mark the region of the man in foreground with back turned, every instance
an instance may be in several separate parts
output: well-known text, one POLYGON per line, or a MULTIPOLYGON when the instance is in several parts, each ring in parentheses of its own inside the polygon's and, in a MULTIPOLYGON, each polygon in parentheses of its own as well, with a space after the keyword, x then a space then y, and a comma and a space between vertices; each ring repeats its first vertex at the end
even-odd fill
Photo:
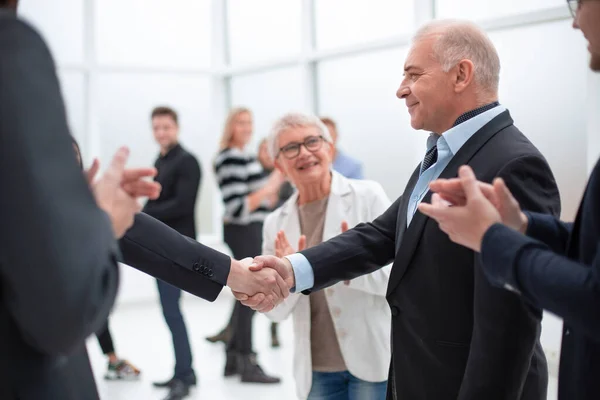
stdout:
MULTIPOLYGON (((494 46, 482 30, 469 22, 435 21, 424 26, 417 33, 405 64, 405 77, 397 93, 398 97, 406 101, 413 128, 431 132, 422 163, 416 168, 403 194, 391 207, 372 223, 362 224, 322 244, 282 259, 267 256, 255 258, 256 270, 263 266, 275 268, 295 291, 313 291, 366 274, 393 262, 387 294, 392 316, 392 355, 387 399, 468 400, 545 400, 547 389, 547 364, 539 341, 542 311, 530 306, 515 294, 493 287, 482 274, 477 253, 450 241, 434 221, 417 211, 418 203, 429 200, 428 183, 439 177, 455 177, 459 166, 466 163, 472 166, 482 180, 490 181, 500 175, 529 209, 558 215, 560 208, 558 189, 548 165, 542 155, 514 125, 509 113, 498 101, 500 63, 494 46)), ((271 309, 254 299, 236 294, 246 304, 260 310, 271 309)))
MULTIPOLYGON (((138 196, 158 196, 159 188, 141 178, 154 174, 154 169, 124 170, 128 150, 120 149, 103 177, 93 184, 93 195, 88 188, 75 159, 54 63, 46 45, 34 29, 15 17, 16 0, 0 0, 0 184, 2 191, 0 206, 0 393, 1 400, 97 400, 98 396, 85 347, 85 339, 100 328, 105 321, 114 301, 118 284, 117 258, 119 254, 115 239, 123 234, 132 223, 134 214, 139 211, 138 196)), ((214 299, 225 283, 236 290, 252 294, 261 292, 268 301, 274 302, 287 295, 287 289, 276 273, 254 277, 242 263, 194 242, 190 243, 166 226, 144 214, 135 218, 140 228, 131 230, 123 241, 137 243, 126 246, 129 262, 133 264, 154 258, 165 243, 172 244, 180 253, 166 252, 173 260, 151 263, 145 270, 209 299, 214 299), (171 264, 189 260, 190 273, 183 272, 171 264), (149 251, 148 236, 159 249, 149 251), (144 230, 146 239, 136 234, 144 230)))
MULTIPOLYGON (((591 175, 574 223, 564 223, 553 217, 532 212, 528 204, 522 202, 512 188, 508 189, 502 180, 495 181, 493 186, 477 182, 473 172, 467 167, 462 168, 460 179, 431 182, 431 189, 436 192, 431 204, 421 203, 420 210, 438 221, 442 230, 454 241, 481 253, 482 263, 480 268, 493 285, 519 293, 525 299, 564 318, 564 323, 559 374, 559 400, 595 400, 600 398, 600 313, 600 256, 599 252, 600 230, 600 163, 596 163, 591 175), (448 207, 446 202, 452 202, 453 207, 448 207)), ((574 28, 581 30, 589 42, 592 70, 600 73, 600 1, 596 0, 568 1, 574 16, 574 28)))

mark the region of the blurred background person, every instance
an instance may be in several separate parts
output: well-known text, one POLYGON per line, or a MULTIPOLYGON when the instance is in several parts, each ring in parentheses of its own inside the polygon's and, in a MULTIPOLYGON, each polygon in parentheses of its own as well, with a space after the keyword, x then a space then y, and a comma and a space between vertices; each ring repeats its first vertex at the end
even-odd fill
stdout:
MULTIPOLYGON (((105 374, 105 379, 110 380, 135 380, 139 378, 141 371, 128 361, 124 359, 120 359, 116 354, 113 339, 109 327, 108 319, 103 327, 96 335, 103 354, 108 358, 108 363, 107 370, 105 374)), ((80 148, 74 137, 71 137, 73 147, 78 165, 83 171, 83 162, 80 148)), ((97 169, 97 164, 93 167, 97 169)), ((88 181, 89 184, 93 183, 88 181)), ((96 164, 96 159, 94 163, 96 164)))
MULTIPOLYGON (((225 214, 223 218, 223 228, 224 240, 231 250, 235 259, 242 259, 260 254, 261 248, 263 222, 278 200, 278 194, 284 179, 277 170, 267 176, 256 156, 248 152, 246 148, 251 139, 253 128, 252 114, 247 108, 233 108, 226 119, 218 155, 215 160, 215 171, 225 207, 225 214)), ((241 375, 241 382, 268 383, 278 383, 280 379, 266 374, 258 364, 253 350, 252 331, 253 310, 236 301, 230 320, 230 333, 226 347, 226 361, 224 376, 241 375)))
POLYGON ((338 135, 337 126, 334 120, 328 117, 321 117, 321 120, 325 125, 329 131, 333 141, 334 146, 333 169, 347 178, 354 179, 363 179, 364 177, 361 163, 354 158, 346 154, 339 149, 338 142, 339 137, 338 135))
MULTIPOLYGON (((264 173, 267 177, 274 169, 274 163, 268 149, 267 139, 265 138, 259 143, 258 159, 263 169, 264 173)), ((294 192, 294 188, 288 180, 285 180, 281 186, 278 193, 271 198, 271 203, 274 203, 271 209, 275 209, 282 205, 294 192)), ((220 341, 226 343, 231 336, 231 319, 226 327, 216 335, 205 338, 210 342, 214 343, 220 341)), ((278 348, 280 345, 278 334, 278 324, 275 322, 271 322, 271 347, 278 348)))
MULTIPOLYGON (((315 400, 320 399, 350 400, 357 399, 384 400, 386 396, 387 380, 390 357, 390 311, 385 298, 391 266, 387 266, 370 274, 332 286, 326 290, 313 292, 308 296, 293 294, 267 315, 277 322, 294 315, 294 371, 298 398, 315 400)), ((372 221, 389 207, 390 202, 382 187, 377 182, 350 180, 331 170, 334 147, 330 132, 317 117, 300 114, 288 114, 276 122, 269 140, 276 168, 288 178, 299 191, 266 219, 263 231, 263 253, 282 257, 322 242, 362 222, 372 221), (298 244, 297 249, 291 246, 288 240, 298 244)))
MULTIPOLYGON (((160 153, 155 163, 158 174, 155 179, 163 187, 159 198, 147 202, 143 211, 182 234, 196 240, 195 211, 196 201, 201 180, 201 169, 196 157, 184 149, 179 142, 179 125, 177 113, 172 108, 160 106, 154 109, 151 114, 152 130, 156 141, 160 147, 160 153)), ((155 382, 153 386, 169 388, 170 392, 165 400, 178 400, 188 395, 191 386, 196 385, 197 379, 192 364, 192 353, 186 325, 180 307, 181 290, 157 278, 157 283, 163 315, 171 333, 175 358, 174 374, 169 380, 162 382, 155 382)))

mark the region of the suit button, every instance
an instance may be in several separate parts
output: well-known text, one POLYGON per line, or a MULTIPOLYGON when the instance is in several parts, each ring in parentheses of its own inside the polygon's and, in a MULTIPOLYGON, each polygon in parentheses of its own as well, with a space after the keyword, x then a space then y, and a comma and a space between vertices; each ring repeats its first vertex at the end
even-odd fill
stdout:
POLYGON ((199 271, 200 269, 199 265, 197 264, 199 263, 194 263, 193 266, 193 270, 195 271, 199 271))
POLYGON ((400 311, 398 307, 394 306, 391 307, 391 312, 392 316, 394 316, 395 317, 399 315, 400 311))
POLYGON ((208 276, 211 277, 213 277, 214 274, 212 270, 209 270, 208 276))

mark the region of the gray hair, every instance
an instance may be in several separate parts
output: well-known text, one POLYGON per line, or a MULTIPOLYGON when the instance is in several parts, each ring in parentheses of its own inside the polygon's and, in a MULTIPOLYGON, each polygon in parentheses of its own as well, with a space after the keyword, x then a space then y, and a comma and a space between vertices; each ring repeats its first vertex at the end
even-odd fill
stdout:
POLYGON ((320 134, 326 142, 333 144, 333 140, 328 128, 317 116, 296 112, 292 112, 284 115, 275 122, 268 138, 268 148, 271 156, 274 161, 279 152, 279 138, 282 133, 291 129, 302 127, 315 127, 320 133, 320 134))
POLYGON ((475 82, 484 90, 497 93, 499 84, 500 62, 496 48, 482 28, 472 22, 456 20, 439 20, 427 23, 419 29, 413 39, 413 43, 428 37, 434 36, 436 40, 433 47, 434 55, 441 65, 443 71, 447 72, 458 64, 462 59, 468 59, 472 61, 475 67, 474 76, 475 82))

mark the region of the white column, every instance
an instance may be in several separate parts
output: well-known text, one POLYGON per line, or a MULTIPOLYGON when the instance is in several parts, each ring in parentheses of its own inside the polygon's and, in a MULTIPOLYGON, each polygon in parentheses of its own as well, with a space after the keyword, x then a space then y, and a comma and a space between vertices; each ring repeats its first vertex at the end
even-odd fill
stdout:
POLYGON ((306 110, 314 113, 318 113, 318 94, 316 70, 316 62, 311 59, 311 54, 315 51, 316 45, 315 10, 315 0, 302 0, 302 39, 301 56, 303 72, 303 78, 305 90, 305 95, 304 102, 306 110))

